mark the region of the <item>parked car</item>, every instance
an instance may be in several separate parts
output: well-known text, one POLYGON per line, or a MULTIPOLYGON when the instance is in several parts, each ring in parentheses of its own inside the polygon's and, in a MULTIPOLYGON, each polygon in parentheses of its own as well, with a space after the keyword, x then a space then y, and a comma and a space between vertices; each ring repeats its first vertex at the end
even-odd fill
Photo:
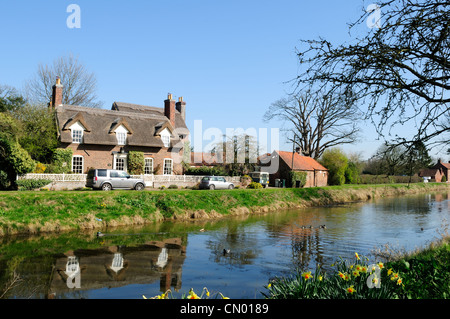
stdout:
POLYGON ((145 187, 145 181, 140 178, 133 178, 127 173, 125 171, 108 169, 89 169, 87 176, 86 186, 95 189, 101 189, 107 191, 114 189, 128 189, 143 190, 145 187))
POLYGON ((224 177, 216 176, 206 176, 202 178, 202 179, 199 186, 200 189, 212 189, 210 190, 219 189, 232 189, 234 188, 234 184, 230 182, 227 182, 224 177))

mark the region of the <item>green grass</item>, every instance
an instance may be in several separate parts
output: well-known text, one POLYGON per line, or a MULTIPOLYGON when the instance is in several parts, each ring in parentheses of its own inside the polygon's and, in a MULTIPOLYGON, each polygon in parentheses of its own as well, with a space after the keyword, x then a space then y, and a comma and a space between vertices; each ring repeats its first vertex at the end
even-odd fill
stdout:
POLYGON ((187 218, 196 212, 203 212, 202 217, 235 214, 274 211, 281 209, 335 204, 380 197, 448 189, 446 184, 415 184, 408 187, 404 184, 395 185, 355 185, 331 186, 319 188, 281 189, 277 188, 267 189, 244 189, 205 191, 185 190, 144 191, 114 191, 110 192, 94 191, 22 191, 0 192, 0 235, 24 232, 32 233, 100 227, 114 223, 129 224, 147 222, 170 218, 187 218))
POLYGON ((450 246, 448 238, 438 245, 432 245, 431 247, 407 257, 401 258, 396 261, 387 263, 387 267, 394 267, 399 270, 399 274, 403 279, 404 287, 399 297, 406 299, 446 299, 450 298, 450 246))

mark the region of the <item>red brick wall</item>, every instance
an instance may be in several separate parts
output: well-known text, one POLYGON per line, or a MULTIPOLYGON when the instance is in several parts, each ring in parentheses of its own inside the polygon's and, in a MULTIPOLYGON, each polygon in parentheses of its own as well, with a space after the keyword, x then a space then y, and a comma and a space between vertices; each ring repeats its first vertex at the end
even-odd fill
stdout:
MULTIPOLYGON (((64 149, 68 148, 72 149, 74 155, 81 155, 84 159, 84 173, 86 173, 89 168, 99 168, 114 169, 114 152, 119 152, 122 147, 124 148, 125 153, 132 151, 141 151, 144 153, 144 157, 149 157, 153 158, 153 168, 157 169, 156 174, 161 175, 163 174, 164 160, 166 158, 173 158, 172 153, 166 148, 120 146, 118 145, 114 146, 100 145, 76 144, 64 144, 60 147, 64 149)), ((182 165, 175 159, 173 161, 173 174, 178 175, 183 173, 182 165)), ((183 153, 180 150, 180 155, 183 153)))
MULTIPOLYGON (((307 171, 307 176, 306 183, 304 187, 312 187, 316 186, 318 187, 323 186, 327 186, 328 175, 328 171, 307 171)), ((279 161, 279 168, 277 172, 273 174, 270 174, 270 185, 273 186, 275 185, 275 179, 286 179, 286 186, 289 186, 289 175, 290 169, 288 165, 283 161, 279 161)))

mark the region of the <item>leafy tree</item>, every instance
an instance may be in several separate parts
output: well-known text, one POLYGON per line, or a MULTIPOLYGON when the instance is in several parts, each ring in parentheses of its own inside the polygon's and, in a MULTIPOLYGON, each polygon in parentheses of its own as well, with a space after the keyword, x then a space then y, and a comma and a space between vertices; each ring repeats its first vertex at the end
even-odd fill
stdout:
POLYGON ((36 165, 35 161, 30 157, 26 150, 24 150, 16 140, 12 137, 3 132, 0 132, 0 165, 2 173, 1 172, 2 185, 0 185, 3 188, 12 187, 16 178, 16 175, 20 175, 32 172, 36 165))
POLYGON ((359 170, 357 166, 358 165, 353 162, 349 161, 345 170, 345 183, 350 184, 355 184, 359 182, 359 170))
POLYGON ((26 102, 24 98, 20 95, 18 93, 16 89, 5 85, 0 85, 0 112, 12 111, 21 107, 25 105, 26 102))
POLYGON ((46 107, 40 106, 26 105, 15 110, 12 114, 20 123, 22 130, 17 136, 19 142, 24 149, 27 150, 31 157, 36 160, 43 163, 50 163, 54 151, 58 145, 57 132, 54 113, 46 107))
POLYGON ((331 185, 341 185, 345 183, 345 173, 347 166, 348 162, 348 158, 342 150, 338 148, 332 148, 324 151, 322 156, 319 161, 324 166, 328 169, 329 174, 328 183, 331 185))

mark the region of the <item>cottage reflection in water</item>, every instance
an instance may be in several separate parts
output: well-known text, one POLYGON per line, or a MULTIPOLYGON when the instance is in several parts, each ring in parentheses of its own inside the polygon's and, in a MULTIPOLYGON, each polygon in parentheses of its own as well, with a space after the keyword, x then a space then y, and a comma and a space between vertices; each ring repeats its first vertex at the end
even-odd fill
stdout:
POLYGON ((177 291, 181 288, 182 279, 182 266, 185 259, 186 247, 182 245, 182 241, 179 237, 160 241, 153 241, 136 247, 114 246, 92 250, 78 250, 67 252, 63 257, 57 258, 50 286, 49 298, 58 298, 59 295, 63 295, 75 290, 87 290, 118 287, 133 284, 148 284, 159 281, 161 292, 170 289, 177 291))

